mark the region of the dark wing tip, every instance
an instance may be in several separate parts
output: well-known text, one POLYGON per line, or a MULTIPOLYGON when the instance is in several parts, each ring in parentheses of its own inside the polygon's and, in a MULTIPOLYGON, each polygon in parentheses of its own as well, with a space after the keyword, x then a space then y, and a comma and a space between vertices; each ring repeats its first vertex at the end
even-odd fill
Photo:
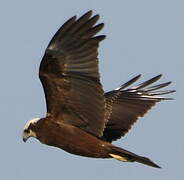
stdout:
MULTIPOLYGON (((173 98, 161 96, 176 92, 175 90, 167 90, 161 89, 166 87, 172 83, 171 81, 159 84, 153 85, 151 84, 153 83, 161 78, 161 74, 154 77, 144 82, 139 85, 131 87, 132 84, 139 79, 141 75, 138 75, 127 82, 120 87, 112 91, 105 93, 106 102, 108 106, 107 107, 106 114, 107 120, 106 127, 104 131, 103 139, 106 141, 111 142, 120 138, 125 135, 137 120, 139 117, 143 117, 157 102, 164 100, 172 100, 173 98)), ((160 168, 157 164, 155 167, 160 168)))
POLYGON ((95 26, 94 26, 99 19, 100 17, 98 14, 93 16, 92 17, 93 12, 94 11, 90 10, 89 11, 85 13, 85 14, 78 18, 76 17, 78 16, 74 16, 67 20, 59 29, 54 36, 50 42, 48 46, 48 50, 51 45, 52 44, 56 43, 56 42, 61 40, 61 38, 64 38, 66 34, 74 34, 77 36, 83 36, 83 38, 88 36, 90 38, 91 36, 91 38, 97 33, 104 27, 104 24, 102 23, 95 26))
POLYGON ((161 167, 152 161, 151 161, 146 165, 148 165, 155 168, 161 168, 161 167))
POLYGON ((107 37, 104 35, 100 35, 98 36, 97 36, 91 39, 95 40, 100 41, 101 41, 105 39, 107 37))
POLYGON ((138 80, 141 76, 141 74, 140 74, 136 76, 127 82, 122 85, 121 84, 120 90, 125 88, 129 86, 138 80))
POLYGON ((75 21, 77 18, 76 14, 75 16, 73 16, 66 21, 62 26, 65 26, 66 24, 70 24, 70 23, 75 21))
POLYGON ((149 158, 140 156, 136 156, 135 158, 135 162, 136 161, 143 164, 156 168, 161 168, 161 167, 151 160, 149 158))
POLYGON ((147 86, 148 86, 153 83, 159 80, 162 76, 162 74, 160 74, 142 83, 135 87, 132 88, 135 89, 141 89, 147 86))
POLYGON ((93 13, 93 11, 91 10, 88 11, 81 17, 88 16, 90 17, 93 13))
POLYGON ((53 43, 57 40, 56 39, 60 38, 72 25, 76 20, 77 18, 76 14, 75 16, 74 16, 70 18, 60 27, 51 40, 47 48, 48 50, 52 43, 53 43))
POLYGON ((177 91, 173 90, 163 90, 157 91, 160 89, 164 88, 168 86, 173 82, 171 81, 170 81, 163 83, 155 85, 151 85, 154 83, 159 80, 162 76, 162 74, 160 74, 156 76, 136 86, 125 89, 126 87, 130 85, 137 80, 140 76, 140 75, 137 76, 121 86, 121 88, 119 90, 123 92, 129 92, 132 97, 137 98, 148 100, 148 99, 153 100, 159 100, 157 101, 164 100, 170 100, 173 98, 160 97, 157 95, 163 95, 173 93, 177 91))
POLYGON ((160 168, 162 167, 158 165, 152 161, 151 160, 150 166, 154 167, 155 168, 160 168))

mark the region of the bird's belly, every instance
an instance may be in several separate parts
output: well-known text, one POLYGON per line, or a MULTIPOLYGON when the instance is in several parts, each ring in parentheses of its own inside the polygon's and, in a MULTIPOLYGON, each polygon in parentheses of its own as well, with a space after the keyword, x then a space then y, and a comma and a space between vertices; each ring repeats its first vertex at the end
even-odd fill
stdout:
POLYGON ((86 132, 79 128, 72 126, 68 126, 68 125, 64 127, 59 131, 60 133, 57 132, 57 134, 51 136, 54 137, 51 139, 50 137, 50 142, 47 142, 46 144, 60 148, 70 153, 82 156, 98 158, 107 158, 109 157, 108 148, 108 144, 110 143, 105 142, 90 134, 86 132))

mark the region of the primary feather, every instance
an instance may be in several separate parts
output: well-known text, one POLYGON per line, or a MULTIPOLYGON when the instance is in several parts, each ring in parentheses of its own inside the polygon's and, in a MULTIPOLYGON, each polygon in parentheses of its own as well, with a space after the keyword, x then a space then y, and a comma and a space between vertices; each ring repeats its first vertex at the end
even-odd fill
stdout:
POLYGON ((39 75, 45 92, 48 114, 52 115, 57 121, 61 121, 81 128, 90 133, 96 136, 102 136, 105 123, 104 122, 104 117, 105 111, 104 104, 105 104, 102 86, 100 82, 98 66, 97 50, 98 48, 99 42, 103 40, 106 36, 95 36, 97 32, 103 28, 103 23, 95 25, 99 18, 99 14, 92 17, 92 11, 90 11, 77 20, 75 16, 69 19, 57 32, 52 39, 47 48, 44 56, 41 62, 40 67, 39 75))
POLYGON ((131 85, 141 77, 141 75, 138 75, 120 87, 115 90, 105 93, 106 105, 106 126, 104 130, 102 139, 111 142, 118 139, 126 134, 139 117, 141 117, 153 106, 158 102, 162 100, 169 100, 172 98, 163 97, 159 95, 168 94, 176 91, 171 90, 168 90, 156 91, 169 85, 171 82, 162 83, 154 86, 152 84, 160 79, 162 75, 159 75, 152 78, 151 79, 140 84, 139 85, 128 88, 131 85))
POLYGON ((130 87, 133 83, 139 79, 140 75, 135 77, 120 87, 110 92, 104 93, 100 80, 98 65, 98 49, 99 43, 106 37, 103 35, 96 35, 103 27, 104 23, 96 24, 100 15, 93 15, 91 10, 79 18, 73 16, 59 29, 51 40, 46 50, 40 65, 39 76, 44 89, 47 107, 47 113, 46 117, 33 119, 26 124, 23 133, 23 137, 24 143, 30 137, 35 137, 42 143, 62 149, 70 153, 83 156, 97 158, 114 158, 118 160, 132 162, 137 162, 158 168, 160 167, 148 158, 138 155, 109 143, 110 142, 119 138, 126 134, 139 117, 144 115, 154 104, 162 100, 171 99, 161 96, 175 91, 159 90, 171 84, 168 82, 155 85, 151 85, 160 79, 161 75, 155 77, 136 86, 130 87))

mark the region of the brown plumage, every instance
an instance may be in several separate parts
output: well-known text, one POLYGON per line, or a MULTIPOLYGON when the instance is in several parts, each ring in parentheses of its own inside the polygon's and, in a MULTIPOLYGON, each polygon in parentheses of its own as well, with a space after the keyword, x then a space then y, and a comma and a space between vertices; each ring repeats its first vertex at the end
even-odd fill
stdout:
POLYGON ((98 158, 114 158, 122 161, 139 162, 154 167, 160 167, 146 157, 142 157, 111 144, 111 142, 125 135, 138 118, 142 116, 156 103, 162 100, 166 100, 171 98, 165 98, 159 95, 171 93, 175 91, 156 91, 167 86, 172 82, 163 83, 154 86, 151 84, 160 79, 161 74, 141 84, 128 88, 141 77, 139 75, 124 84, 118 89, 105 93, 100 82, 100 77, 98 67, 98 49, 99 43, 106 37, 103 35, 94 36, 104 27, 103 23, 95 25, 99 18, 99 15, 92 16, 92 11, 89 11, 77 20, 75 16, 69 19, 56 33, 49 44, 40 65, 39 76, 42 83, 45 94, 47 109, 47 116, 41 119, 37 118, 30 121, 26 124, 23 134, 23 140, 25 141, 30 137, 35 137, 42 143, 60 148, 68 152, 82 156, 98 158))

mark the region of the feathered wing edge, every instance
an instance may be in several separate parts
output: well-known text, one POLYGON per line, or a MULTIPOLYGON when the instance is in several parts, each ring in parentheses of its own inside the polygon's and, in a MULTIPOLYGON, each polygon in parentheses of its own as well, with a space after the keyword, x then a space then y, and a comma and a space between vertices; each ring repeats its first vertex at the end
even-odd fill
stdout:
POLYGON ((53 37, 48 46, 40 65, 39 76, 42 83, 45 94, 48 114, 57 117, 57 121, 66 123, 80 128, 87 132, 92 134, 98 137, 102 136, 105 124, 104 119, 105 106, 104 97, 104 92, 100 81, 100 77, 98 65, 98 51, 99 43, 106 37, 103 35, 97 35, 104 27, 104 23, 98 23, 100 16, 98 15, 93 15, 92 11, 89 11, 78 18, 75 16, 71 18, 62 25, 53 37))
MULTIPOLYGON (((162 77, 161 73, 160 75, 156 76, 149 80, 144 82, 145 83, 142 83, 135 87, 130 88, 128 92, 133 91, 135 90, 140 93, 142 92, 141 96, 142 95, 144 98, 144 95, 148 95, 148 97, 149 99, 153 97, 153 99, 166 100, 170 100, 173 98, 169 98, 159 97, 155 95, 160 95, 167 94, 175 92, 175 90, 171 90, 165 91, 167 90, 159 91, 154 91, 162 88, 163 88, 171 84, 172 83, 171 81, 164 83, 163 83, 149 87, 148 86, 157 81, 162 77)), ((122 90, 122 87, 121 88, 122 90)))
MULTIPOLYGON (((118 98, 121 98, 122 93, 126 93, 127 98, 133 99, 136 98, 140 100, 152 100, 154 101, 159 100, 157 101, 164 100, 171 100, 174 98, 170 98, 159 96, 160 95, 169 94, 175 92, 175 90, 165 90, 157 91, 157 90, 165 87, 171 84, 172 82, 170 81, 165 83, 157 84, 159 85, 150 86, 150 85, 159 80, 162 76, 162 74, 156 76, 136 86, 126 89, 127 87, 131 85, 141 77, 141 74, 133 78, 121 86, 121 87, 114 90, 115 92, 113 93, 118 93, 118 98)), ((117 97, 115 101, 118 100, 117 97)), ((124 97, 125 99, 125 96, 124 97)))
POLYGON ((160 75, 154 77, 142 83, 132 87, 128 88, 130 86, 135 82, 142 76, 140 75, 139 75, 133 78, 124 84, 120 87, 112 91, 105 93, 106 103, 106 127, 104 131, 102 139, 111 142, 118 139, 126 134, 139 117, 141 117, 153 106, 158 102, 162 100, 172 100, 172 98, 170 98, 162 96, 162 95, 169 94, 175 92, 175 90, 159 90, 171 84, 171 81, 164 83, 153 85, 152 84, 157 81, 162 77, 161 73, 160 75))

